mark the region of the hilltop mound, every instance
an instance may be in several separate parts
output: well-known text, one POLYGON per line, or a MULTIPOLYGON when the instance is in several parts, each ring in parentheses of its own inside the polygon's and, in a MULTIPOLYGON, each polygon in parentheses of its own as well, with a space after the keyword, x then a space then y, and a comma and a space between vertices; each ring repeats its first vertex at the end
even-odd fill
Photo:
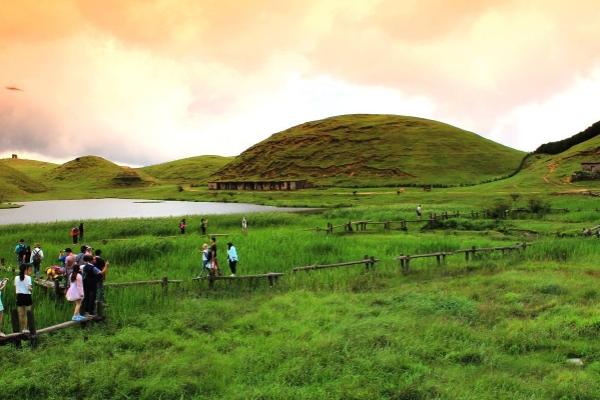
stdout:
POLYGON ((31 193, 38 193, 46 191, 48 187, 37 181, 32 179, 23 173, 9 166, 2 162, 0 165, 0 191, 3 196, 11 196, 16 194, 31 193))
POLYGON ((101 157, 93 156, 84 156, 75 159, 59 166, 48 173, 48 177, 52 180, 58 182, 67 182, 75 184, 87 184, 93 187, 110 187, 137 186, 146 185, 150 183, 148 178, 140 174, 134 169, 127 167, 122 167, 107 160, 101 157))
POLYGON ((226 157, 210 155, 187 158, 150 166, 138 169, 155 178, 170 182, 179 183, 206 183, 209 176, 233 160, 233 157, 226 157))
POLYGON ((248 149, 212 176, 212 180, 257 180, 306 179, 315 184, 330 185, 368 186, 410 184, 434 184, 447 185, 475 183, 511 174, 519 165, 525 154, 469 132, 440 122, 414 117, 387 115, 344 115, 305 123, 275 134, 248 149))

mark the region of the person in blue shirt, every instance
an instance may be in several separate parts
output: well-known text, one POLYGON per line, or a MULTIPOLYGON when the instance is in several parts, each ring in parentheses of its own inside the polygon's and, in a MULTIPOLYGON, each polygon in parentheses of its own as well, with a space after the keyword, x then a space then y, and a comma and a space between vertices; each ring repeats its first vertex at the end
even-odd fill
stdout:
POLYGON ((227 253, 231 275, 229 276, 235 277, 236 275, 236 271, 237 267, 238 257, 236 249, 232 242, 228 242, 227 244, 228 248, 227 253))

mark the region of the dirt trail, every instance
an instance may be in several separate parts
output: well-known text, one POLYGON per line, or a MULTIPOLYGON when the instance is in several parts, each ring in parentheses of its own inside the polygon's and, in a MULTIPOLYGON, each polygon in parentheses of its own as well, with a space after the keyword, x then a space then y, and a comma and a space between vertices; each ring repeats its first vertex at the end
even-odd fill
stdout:
POLYGON ((547 183, 556 185, 558 185, 552 182, 551 182, 549 178, 551 174, 553 174, 559 165, 559 163, 557 162, 552 162, 552 163, 548 165, 548 172, 543 176, 543 180, 547 183))

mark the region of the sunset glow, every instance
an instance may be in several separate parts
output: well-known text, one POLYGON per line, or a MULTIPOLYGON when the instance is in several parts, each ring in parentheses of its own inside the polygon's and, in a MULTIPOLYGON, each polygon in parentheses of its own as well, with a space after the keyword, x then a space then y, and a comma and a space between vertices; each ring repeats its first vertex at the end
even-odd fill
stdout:
POLYGON ((0 155, 16 152, 32 158, 62 161, 86 154, 96 154, 124 164, 143 165, 203 154, 235 155, 275 132, 309 120, 345 113, 384 113, 419 116, 443 121, 522 150, 532 150, 543 142, 564 138, 580 131, 600 119, 600 16, 597 1, 406 0, 307 1, 291 0, 221 1, 190 0, 68 1, 5 0, 0 15, 0 155))

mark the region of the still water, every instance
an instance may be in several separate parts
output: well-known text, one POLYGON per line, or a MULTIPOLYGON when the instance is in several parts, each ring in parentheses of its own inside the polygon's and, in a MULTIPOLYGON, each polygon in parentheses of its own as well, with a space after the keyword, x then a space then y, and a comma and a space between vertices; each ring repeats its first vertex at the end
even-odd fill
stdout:
POLYGON ((87 199, 85 200, 61 200, 26 202, 18 202, 23 207, 10 209, 0 209, 0 225, 28 223, 39 223, 61 221, 124 218, 162 217, 192 215, 243 214, 249 213, 266 212, 301 211, 307 209, 274 207, 242 203, 163 201, 120 199, 87 199))

